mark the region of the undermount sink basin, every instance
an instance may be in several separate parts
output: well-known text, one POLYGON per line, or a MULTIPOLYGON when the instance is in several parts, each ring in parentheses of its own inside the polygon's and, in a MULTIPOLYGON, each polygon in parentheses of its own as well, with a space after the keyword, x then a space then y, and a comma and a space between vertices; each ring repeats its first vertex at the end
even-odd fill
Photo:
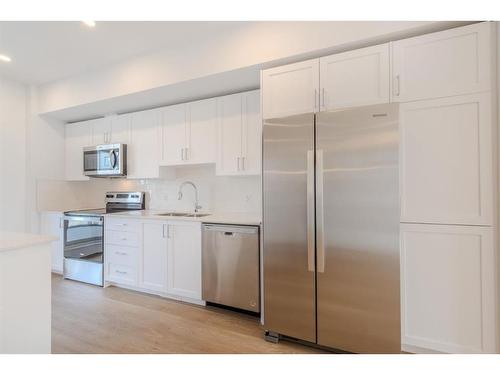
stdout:
POLYGON ((175 212, 169 212, 165 213, 157 214, 160 216, 185 216, 190 216, 190 214, 189 213, 175 212))
POLYGON ((191 213, 173 212, 168 212, 159 214, 157 215, 162 216, 183 217, 190 217, 194 218, 201 217, 209 216, 211 214, 205 214, 191 213))

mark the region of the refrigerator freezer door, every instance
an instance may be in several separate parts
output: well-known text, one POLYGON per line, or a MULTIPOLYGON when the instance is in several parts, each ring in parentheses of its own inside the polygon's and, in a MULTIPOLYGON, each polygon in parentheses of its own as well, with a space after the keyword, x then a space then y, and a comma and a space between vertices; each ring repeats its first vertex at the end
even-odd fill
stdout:
POLYGON ((316 342, 315 302, 314 223, 314 114, 307 114, 274 120, 266 120, 263 129, 263 207, 264 307, 264 324, 266 330, 304 340, 316 342))
POLYGON ((400 353, 399 209, 398 156, 398 105, 385 104, 343 111, 318 114, 316 118, 316 180, 317 264, 317 326, 318 344, 357 353, 400 353))

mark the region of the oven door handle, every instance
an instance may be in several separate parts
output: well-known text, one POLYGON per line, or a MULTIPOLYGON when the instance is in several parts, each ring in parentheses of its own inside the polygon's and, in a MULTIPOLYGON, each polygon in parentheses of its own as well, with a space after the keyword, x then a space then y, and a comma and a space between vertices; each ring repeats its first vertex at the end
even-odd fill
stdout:
POLYGON ((66 221, 76 221, 87 222, 91 224, 95 224, 102 225, 103 222, 103 218, 101 217, 78 216, 65 216, 64 219, 66 221))

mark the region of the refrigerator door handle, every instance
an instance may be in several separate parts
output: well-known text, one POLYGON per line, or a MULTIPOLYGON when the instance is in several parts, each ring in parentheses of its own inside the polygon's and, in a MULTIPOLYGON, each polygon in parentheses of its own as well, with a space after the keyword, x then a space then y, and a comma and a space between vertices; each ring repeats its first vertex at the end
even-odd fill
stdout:
POLYGON ((307 153, 307 249, 308 267, 308 271, 315 272, 315 238, 314 227, 315 223, 314 210, 314 154, 313 150, 308 150, 307 153))
POLYGON ((316 201, 317 205, 316 210, 316 221, 317 237, 316 239, 317 243, 317 272, 323 273, 325 269, 325 260, 324 237, 324 224, 323 201, 323 150, 318 149, 316 153, 316 201))

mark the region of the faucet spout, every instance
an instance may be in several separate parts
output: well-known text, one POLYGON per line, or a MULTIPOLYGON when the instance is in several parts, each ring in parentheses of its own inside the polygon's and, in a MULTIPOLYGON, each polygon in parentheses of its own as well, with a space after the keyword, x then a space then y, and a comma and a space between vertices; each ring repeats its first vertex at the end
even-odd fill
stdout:
POLYGON ((181 200, 183 196, 183 190, 184 186, 189 185, 193 187, 195 194, 195 207, 194 212, 196 213, 203 207, 199 205, 198 196, 198 190, 196 186, 193 182, 189 181, 185 181, 179 186, 178 199, 179 200, 181 200))

